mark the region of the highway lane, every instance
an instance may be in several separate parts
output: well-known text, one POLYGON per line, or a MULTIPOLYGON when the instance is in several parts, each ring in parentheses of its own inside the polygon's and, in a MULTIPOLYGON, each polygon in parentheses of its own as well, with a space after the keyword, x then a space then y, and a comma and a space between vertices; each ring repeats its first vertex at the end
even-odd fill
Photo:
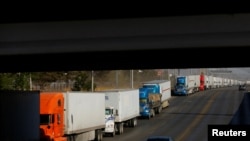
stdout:
POLYGON ((164 109, 161 114, 157 115, 153 118, 149 119, 138 119, 138 126, 134 128, 125 128, 123 135, 116 135, 115 137, 105 136, 103 141, 145 141, 147 137, 157 135, 166 135, 171 136, 177 141, 207 141, 207 132, 209 124, 221 124, 225 125, 232 124, 236 125, 239 124, 250 124, 249 116, 250 112, 250 103, 250 94, 246 93, 246 91, 238 91, 238 87, 229 87, 225 88, 221 88, 203 91, 187 96, 173 96, 170 100, 170 106, 164 109))

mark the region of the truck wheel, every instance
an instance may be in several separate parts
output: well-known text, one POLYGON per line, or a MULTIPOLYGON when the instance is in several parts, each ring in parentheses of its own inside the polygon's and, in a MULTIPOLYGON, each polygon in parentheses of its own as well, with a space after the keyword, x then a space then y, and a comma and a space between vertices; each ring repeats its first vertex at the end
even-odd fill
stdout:
POLYGON ((157 112, 158 110, 158 114, 161 113, 162 109, 162 106, 158 107, 158 108, 157 112))
POLYGON ((95 140, 98 141, 102 141, 103 137, 103 134, 101 130, 96 130, 96 135, 95 140))
POLYGON ((111 133, 111 135, 113 138, 116 134, 116 132, 114 128, 113 133, 111 133))
POLYGON ((148 118, 148 121, 151 117, 150 113, 147 118, 148 118))
POLYGON ((121 133, 122 135, 124 131, 124 127, 122 122, 121 127, 121 133))
POLYGON ((159 114, 158 108, 156 108, 154 109, 156 114, 159 114))
POLYGON ((137 119, 135 118, 133 119, 132 120, 132 127, 138 126, 137 125, 137 119))
POLYGON ((67 141, 75 141, 75 139, 73 135, 69 135, 71 136, 67 136, 67 141))
POLYGON ((152 117, 156 116, 155 115, 155 111, 152 109, 151 113, 152 111, 152 117))
POLYGON ((103 134, 101 130, 99 130, 100 132, 100 141, 104 140, 103 139, 103 134))
POLYGON ((129 127, 132 127, 133 125, 133 119, 132 119, 130 120, 125 124, 129 127))
POLYGON ((123 133, 123 124, 121 122, 118 126, 118 133, 121 134, 123 133))

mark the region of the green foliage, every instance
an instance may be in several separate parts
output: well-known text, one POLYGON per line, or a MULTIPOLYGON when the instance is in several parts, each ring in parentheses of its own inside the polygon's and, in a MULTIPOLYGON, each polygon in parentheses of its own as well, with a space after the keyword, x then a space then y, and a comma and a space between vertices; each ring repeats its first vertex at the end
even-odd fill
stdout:
POLYGON ((68 76, 66 72, 59 71, 61 72, 35 72, 31 73, 32 77, 32 81, 34 85, 36 85, 40 86, 41 89, 43 89, 48 85, 53 82, 62 81, 66 81, 68 76))
POLYGON ((29 90, 30 87, 29 82, 29 73, 1 73, 0 76, 0 90, 29 90))
MULTIPOLYGON (((91 81, 87 81, 83 87, 83 90, 91 91, 92 86, 92 82, 91 81)), ((93 88, 95 91, 96 85, 96 84, 94 84, 93 88)))
MULTIPOLYGON (((89 80, 88 79, 88 75, 86 73, 82 72, 81 72, 77 74, 74 79, 75 80, 74 85, 72 89, 72 91, 82 91, 87 90, 85 91, 90 91, 92 87, 91 85, 91 81, 89 80)), ((96 85, 94 85, 94 88, 96 88, 96 85)))
POLYGON ((15 81, 14 79, 14 84, 13 86, 14 90, 29 90, 29 73, 17 73, 14 77, 15 81))
MULTIPOLYGON (((47 90, 63 90, 84 91, 92 91, 91 71, 61 71, 57 72, 39 72, 5 73, 0 73, 0 90, 30 90, 30 85, 29 81, 31 75, 31 83, 34 89, 47 90)), ((98 89, 104 87, 110 88, 111 87, 131 87, 131 70, 104 70, 102 71, 94 71, 94 90, 96 89, 98 84, 98 89)), ((137 87, 141 82, 155 79, 159 78, 155 70, 143 70, 143 73, 134 70, 133 72, 134 86, 137 87)))
POLYGON ((14 79, 12 74, 8 73, 1 73, 0 76, 0 90, 14 90, 13 85, 14 79))

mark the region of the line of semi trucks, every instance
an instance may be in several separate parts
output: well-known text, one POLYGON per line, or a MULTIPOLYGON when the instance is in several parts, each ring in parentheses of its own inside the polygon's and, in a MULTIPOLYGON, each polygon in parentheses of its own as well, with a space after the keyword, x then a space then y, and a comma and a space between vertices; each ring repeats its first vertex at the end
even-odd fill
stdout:
MULTIPOLYGON (((4 140, 17 140, 46 141, 86 141, 93 140, 102 141, 104 135, 114 136, 117 134, 123 134, 124 130, 124 127, 136 127, 139 118, 145 118, 149 119, 153 117, 157 114, 160 114, 162 110, 170 105, 169 100, 171 97, 171 81, 165 80, 153 80, 155 81, 144 82, 139 89, 116 89, 94 92, 78 92, 74 91, 68 92, 51 92, 29 91, 1 91, 1 113, 6 113, 1 116, 4 130, 2 132, 2 136, 4 140), (20 128, 26 126, 25 130, 20 128), (18 113, 14 110, 19 110, 18 113), (11 110, 5 110, 9 108, 11 110)), ((227 80, 217 77, 211 77, 204 75, 191 75, 189 76, 180 76, 176 77, 176 82, 174 90, 175 94, 187 95, 194 92, 208 89, 239 84, 244 82, 227 80)))
POLYGON ((136 127, 139 118, 145 118, 149 119, 157 114, 161 112, 161 110, 169 105, 169 98, 171 98, 170 81, 160 80, 151 81, 143 83, 142 87, 138 89, 115 89, 102 91, 88 92, 75 91, 63 92, 52 92, 30 91, 0 91, 1 113, 6 113, 1 115, 3 126, 1 131, 3 140, 18 140, 41 141, 88 141, 92 140, 101 141, 104 135, 114 136, 117 134, 123 134, 124 130, 124 127, 136 127), (21 127, 27 127, 24 129, 21 127))
POLYGON ((177 76, 175 80, 176 80, 173 91, 174 96, 175 95, 184 95, 186 96, 197 92, 206 90, 211 89, 224 87, 228 87, 232 86, 239 85, 246 83, 246 82, 234 79, 232 79, 221 77, 212 76, 208 75, 204 75, 202 72, 200 75, 193 75, 181 76, 177 76))
POLYGON ((155 116, 155 114, 159 114, 161 110, 169 105, 168 101, 171 96, 170 81, 157 80, 144 83, 141 89, 115 89, 96 92, 40 92, 40 136, 41 140, 68 141, 85 141, 94 140, 101 141, 104 135, 109 135, 114 136, 117 134, 123 134, 124 130, 124 127, 137 127, 138 118, 143 117, 150 118, 155 116))

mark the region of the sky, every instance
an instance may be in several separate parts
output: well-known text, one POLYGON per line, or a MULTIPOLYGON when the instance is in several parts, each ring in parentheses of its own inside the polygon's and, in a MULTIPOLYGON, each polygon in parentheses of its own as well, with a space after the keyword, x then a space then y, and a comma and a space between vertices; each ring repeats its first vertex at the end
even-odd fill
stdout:
POLYGON ((248 80, 250 81, 250 68, 230 68, 232 71, 232 75, 234 75, 237 79, 237 76, 240 80, 241 79, 245 81, 249 81, 248 80))

